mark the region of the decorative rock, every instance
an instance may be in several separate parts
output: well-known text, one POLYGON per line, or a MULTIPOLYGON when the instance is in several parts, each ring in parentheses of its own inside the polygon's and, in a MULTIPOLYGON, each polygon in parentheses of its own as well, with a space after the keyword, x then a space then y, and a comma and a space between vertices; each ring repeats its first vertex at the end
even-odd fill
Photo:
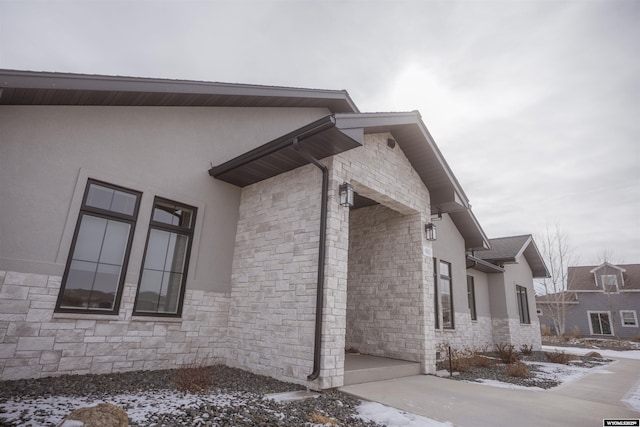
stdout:
POLYGON ((77 426, 90 427, 128 427, 128 415, 124 410, 114 405, 107 403, 101 403, 96 406, 87 408, 81 408, 71 412, 59 427, 77 426), (83 424, 68 424, 68 421, 79 421, 83 424))

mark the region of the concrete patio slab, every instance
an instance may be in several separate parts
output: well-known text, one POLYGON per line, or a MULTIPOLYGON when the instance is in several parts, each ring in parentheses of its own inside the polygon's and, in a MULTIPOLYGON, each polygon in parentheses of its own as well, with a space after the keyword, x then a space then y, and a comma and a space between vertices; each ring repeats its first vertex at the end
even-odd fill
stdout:
POLYGON ((606 368, 607 373, 593 373, 555 389, 543 391, 509 389, 452 380, 429 375, 421 375, 370 383, 346 386, 339 390, 362 399, 374 401, 440 421, 448 421, 459 427, 510 426, 529 427, 550 426, 603 426, 603 418, 640 418, 640 413, 633 410, 622 401, 640 382, 640 360, 619 360, 606 368))

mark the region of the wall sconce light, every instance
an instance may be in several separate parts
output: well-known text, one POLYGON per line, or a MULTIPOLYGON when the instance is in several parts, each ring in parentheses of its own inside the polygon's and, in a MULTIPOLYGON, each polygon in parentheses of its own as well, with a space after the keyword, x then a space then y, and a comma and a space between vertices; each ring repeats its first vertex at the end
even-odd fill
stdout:
POLYGON ((436 227, 432 222, 425 224, 425 228, 426 238, 429 241, 435 241, 437 238, 436 227))
POLYGON ((346 207, 353 207, 354 203, 354 192, 353 188, 350 184, 345 182, 346 183, 341 184, 339 188, 340 205, 346 207))

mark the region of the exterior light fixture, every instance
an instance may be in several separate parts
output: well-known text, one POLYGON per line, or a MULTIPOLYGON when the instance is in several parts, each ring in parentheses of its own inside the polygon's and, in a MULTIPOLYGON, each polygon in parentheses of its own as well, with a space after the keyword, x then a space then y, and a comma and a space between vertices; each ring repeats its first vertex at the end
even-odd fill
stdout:
POLYGON ((353 207, 354 203, 354 192, 353 188, 350 184, 346 182, 339 186, 339 191, 340 205, 346 207, 353 207))
POLYGON ((425 223, 425 227, 426 239, 429 241, 435 241, 437 238, 436 230, 436 226, 432 223, 430 222, 426 224, 425 223))

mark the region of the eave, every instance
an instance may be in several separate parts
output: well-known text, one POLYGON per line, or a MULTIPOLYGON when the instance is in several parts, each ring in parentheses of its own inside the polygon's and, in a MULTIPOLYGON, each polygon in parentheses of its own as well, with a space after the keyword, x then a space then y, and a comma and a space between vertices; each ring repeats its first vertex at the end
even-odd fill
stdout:
POLYGON ((335 116, 326 116, 307 125, 295 130, 226 162, 211 168, 208 173, 215 178, 240 187, 244 187, 305 165, 309 164, 309 160, 302 156, 296 148, 295 143, 299 144, 303 149, 317 159, 322 159, 362 145, 363 136, 361 131, 348 130, 344 131, 337 127, 335 116))
POLYGON ((471 255, 467 255, 466 260, 467 258, 467 268, 471 268, 482 272, 489 273, 504 273, 505 269, 491 263, 475 257, 471 255))
POLYGON ((345 90, 323 90, 240 84, 181 80, 60 73, 7 70, 0 70, 0 105, 46 105, 99 106, 193 106, 216 107, 281 107, 304 108, 326 108, 335 113, 354 112, 359 111, 345 90))

